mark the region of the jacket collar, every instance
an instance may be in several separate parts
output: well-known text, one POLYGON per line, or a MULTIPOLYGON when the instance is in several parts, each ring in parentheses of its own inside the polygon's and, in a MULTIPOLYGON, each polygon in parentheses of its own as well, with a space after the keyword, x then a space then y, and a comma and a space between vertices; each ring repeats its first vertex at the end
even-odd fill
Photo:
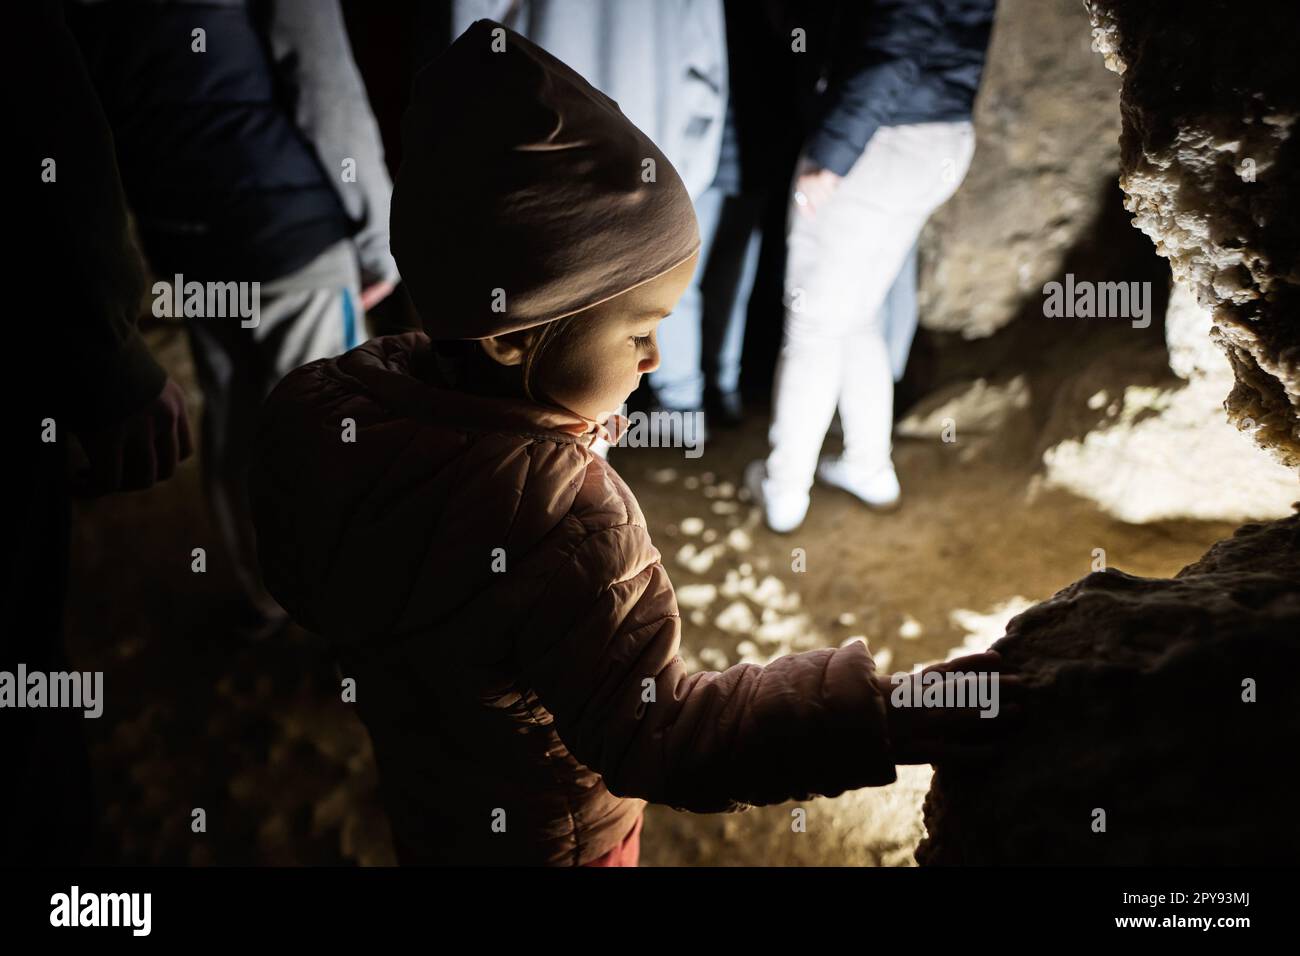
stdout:
POLYGON ((599 422, 558 406, 509 398, 478 395, 427 383, 412 372, 412 360, 420 351, 428 348, 428 339, 419 332, 373 339, 338 359, 339 368, 362 382, 368 391, 395 411, 407 417, 438 422, 460 429, 485 432, 514 432, 590 446, 599 439, 614 444, 627 428, 628 420, 616 414, 607 422, 599 422))

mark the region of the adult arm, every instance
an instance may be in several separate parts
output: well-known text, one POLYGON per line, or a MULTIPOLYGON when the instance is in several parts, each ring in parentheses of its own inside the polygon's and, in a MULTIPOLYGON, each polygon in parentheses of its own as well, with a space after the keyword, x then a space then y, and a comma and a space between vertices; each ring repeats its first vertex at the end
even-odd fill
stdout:
POLYGON ((825 39, 836 45, 826 94, 828 103, 821 123, 808 144, 807 153, 815 164, 840 176, 846 176, 880 126, 888 125, 908 88, 916 83, 921 71, 920 56, 942 29, 941 10, 930 0, 877 0, 869 4, 860 1, 841 5, 845 18, 838 26, 838 36, 825 39))

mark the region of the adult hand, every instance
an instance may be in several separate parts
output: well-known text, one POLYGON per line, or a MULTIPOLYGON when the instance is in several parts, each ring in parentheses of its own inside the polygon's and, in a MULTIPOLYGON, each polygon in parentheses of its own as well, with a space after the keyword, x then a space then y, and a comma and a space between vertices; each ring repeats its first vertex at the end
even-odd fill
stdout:
POLYGON ((169 377, 161 392, 149 403, 121 420, 79 437, 90 464, 89 470, 74 480, 74 488, 80 494, 95 496, 122 491, 142 490, 171 477, 178 463, 192 455, 191 434, 181 388, 169 377))
POLYGON ((794 197, 800 213, 809 218, 815 218, 817 209, 830 199, 841 179, 839 175, 829 170, 809 163, 796 178, 794 197))
MULTIPOLYGON (((996 717, 982 717, 978 702, 976 676, 961 678, 967 682, 965 707, 923 707, 918 696, 926 689, 926 675, 959 673, 981 675, 985 681, 1000 668, 1001 658, 997 652, 987 652, 956 659, 924 669, 919 674, 897 675, 912 681, 910 706, 897 706, 891 698, 899 685, 888 677, 876 677, 877 685, 885 702, 890 739, 896 764, 918 764, 981 759, 991 756, 996 752, 998 737, 1015 725, 1020 713, 1024 689, 1017 676, 998 673, 996 706, 996 717)), ((959 680, 954 676, 945 678, 949 681, 959 680)))
POLYGON ((370 311, 388 296, 395 289, 395 283, 386 280, 382 280, 362 288, 360 299, 363 310, 370 311))

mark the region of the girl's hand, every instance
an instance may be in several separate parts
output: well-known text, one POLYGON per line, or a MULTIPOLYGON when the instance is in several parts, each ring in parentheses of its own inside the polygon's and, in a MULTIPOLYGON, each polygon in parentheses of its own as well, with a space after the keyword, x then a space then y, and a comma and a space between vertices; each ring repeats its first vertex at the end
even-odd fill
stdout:
POLYGON ((981 759, 991 756, 1005 733, 1015 725, 1020 713, 1023 688, 1018 677, 999 673, 1000 655, 996 652, 987 652, 957 659, 927 668, 917 674, 904 674, 875 678, 885 703, 889 734, 896 764, 918 764, 981 759), (923 706, 922 694, 941 677, 946 684, 964 681, 966 706, 923 706))

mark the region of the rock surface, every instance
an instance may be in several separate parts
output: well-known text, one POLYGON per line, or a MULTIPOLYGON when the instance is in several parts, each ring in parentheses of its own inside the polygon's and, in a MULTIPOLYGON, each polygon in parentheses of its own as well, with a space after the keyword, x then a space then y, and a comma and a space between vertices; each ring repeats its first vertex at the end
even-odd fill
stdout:
MULTIPOLYGON (((996 647, 1025 680, 1033 713, 998 757, 975 768, 939 766, 925 804, 927 836, 915 854, 923 864, 1065 863, 1154 864, 1292 864, 1300 852, 1300 830, 1292 818, 1299 773, 1294 759, 1300 716, 1291 703, 1300 691, 1300 515, 1246 526, 1171 579, 1142 578, 1112 570, 1095 572, 1013 619, 996 647)), ((1213 311, 1214 337, 1226 349, 1236 381, 1226 404, 1234 420, 1290 467, 1299 463, 1300 347, 1295 323, 1300 165, 1293 128, 1300 111, 1300 68, 1290 48, 1300 30, 1300 9, 1289 0, 1245 5, 1213 0, 1088 0, 1096 48, 1123 78, 1122 184, 1130 211, 1201 305, 1213 311)), ((1168 333, 1172 368, 1194 387, 1215 380, 1211 363, 1189 335, 1192 322, 1177 319, 1168 333)), ((1189 441, 1202 434, 1189 420, 1189 441)))
POLYGON ((1091 574, 1015 618, 995 647, 1030 687, 1034 714, 1001 757, 972 768, 939 766, 925 806, 928 835, 915 854, 921 864, 1292 864, 1300 855, 1300 829, 1292 820, 1300 772, 1293 757, 1300 730, 1300 615, 1300 515, 1271 523, 1247 525, 1171 579, 1146 579, 1111 570, 1091 574), (1258 702, 1243 700, 1253 683, 1258 702))
POLYGON ((1237 378, 1226 405, 1234 421, 1289 465, 1300 465, 1300 347, 1295 314, 1300 305, 1300 128, 1300 63, 1293 48, 1300 31, 1300 7, 1290 0, 1250 3, 1213 0, 1086 0, 1094 25, 1094 46, 1122 79, 1121 184, 1136 225, 1154 240, 1158 251, 1170 260, 1176 280, 1187 284, 1213 316, 1216 338, 1226 350, 1237 378))
POLYGON ((920 284, 922 323, 932 330, 958 332, 966 339, 988 336, 1011 321, 1022 298, 1038 294, 1044 282, 1058 278, 1068 252, 1089 232, 1113 183, 1118 164, 1117 82, 1100 65, 1089 47, 1087 15, 1077 0, 1001 0, 974 116, 978 151, 960 191, 933 217, 923 236, 920 284))
MULTIPOLYGON (((1079 400, 1086 392, 1089 408, 1105 410, 1104 418, 1086 434, 1060 442, 1043 453, 1045 483, 1096 501, 1108 514, 1128 522, 1141 523, 1181 518, 1239 521, 1286 516, 1300 493, 1295 472, 1274 460, 1265 450, 1250 446, 1223 413, 1223 398, 1235 384, 1232 369, 1222 351, 1210 340, 1211 319, 1186 286, 1177 285, 1172 293, 1164 325, 1171 369, 1181 379, 1167 387, 1133 384, 1114 396, 1101 387, 1065 389, 1059 401, 1079 400)), ((1098 368, 1081 373, 1079 386, 1098 368)))

